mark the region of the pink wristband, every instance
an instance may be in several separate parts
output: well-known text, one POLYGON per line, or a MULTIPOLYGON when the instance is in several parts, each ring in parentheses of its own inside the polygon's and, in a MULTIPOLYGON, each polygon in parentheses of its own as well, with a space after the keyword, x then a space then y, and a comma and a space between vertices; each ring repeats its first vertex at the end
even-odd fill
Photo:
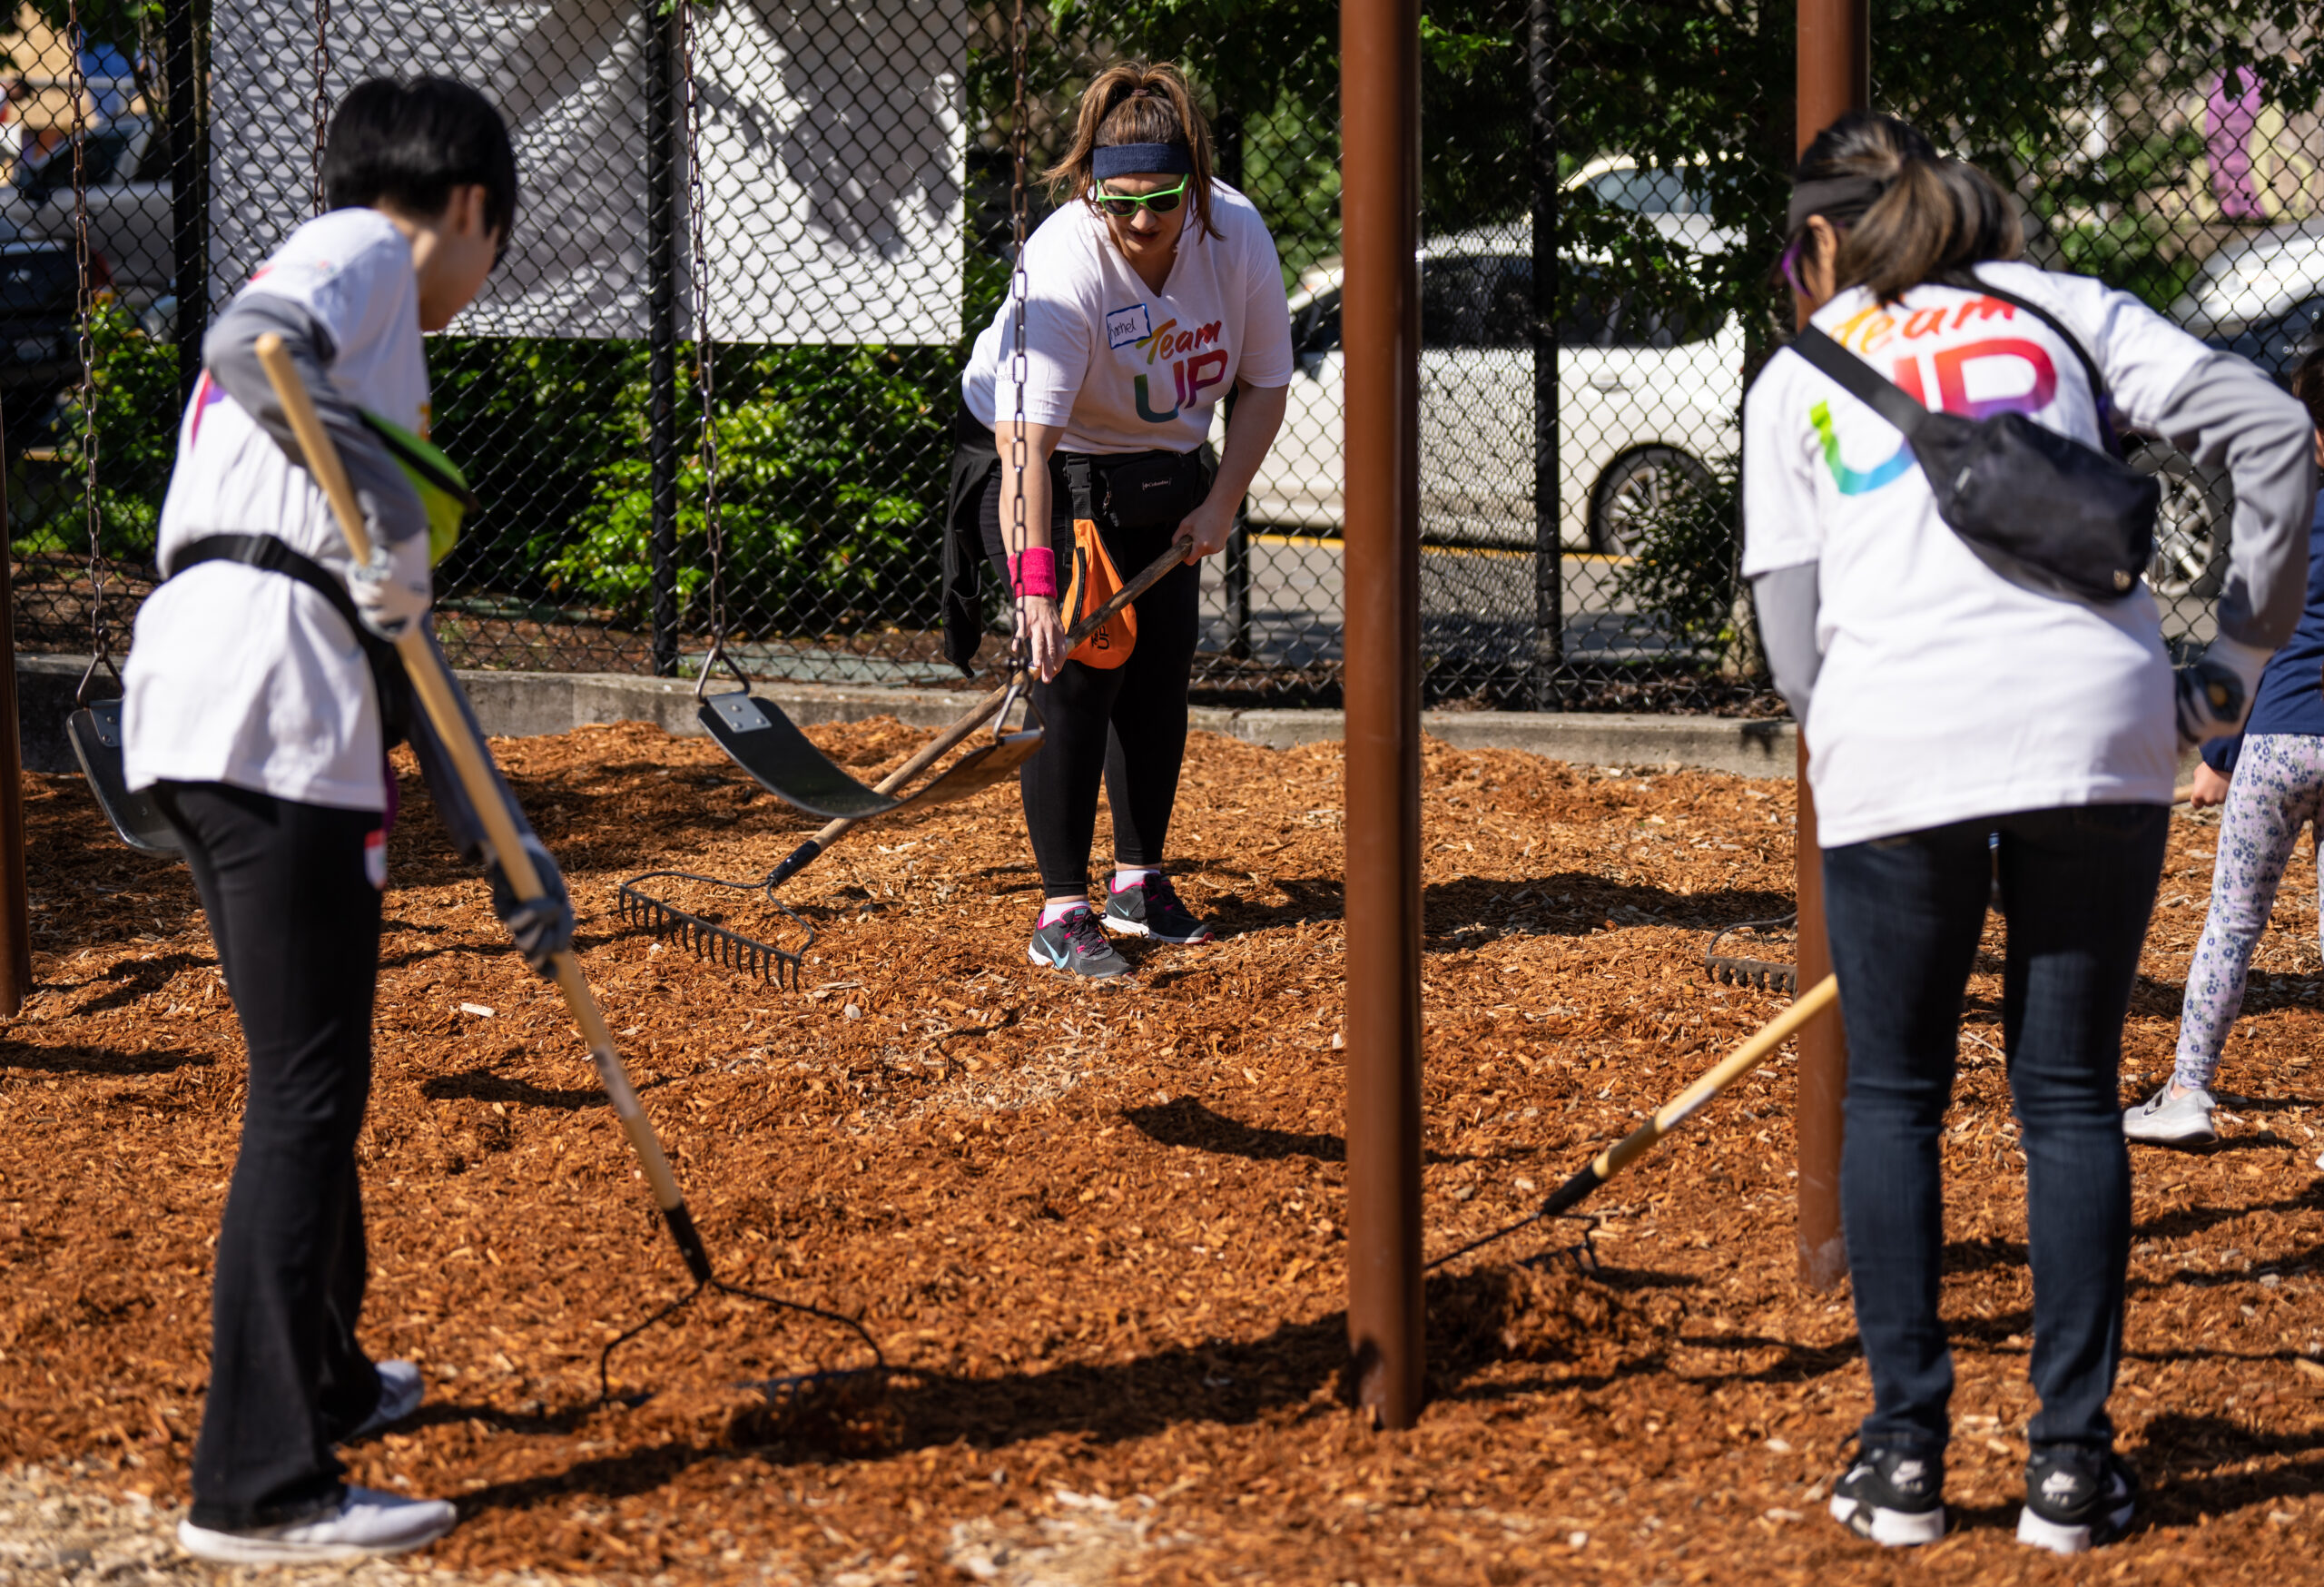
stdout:
POLYGON ((1043 596, 1054 599, 1058 595, 1053 549, 1047 547, 1033 547, 1012 556, 1009 560, 1012 579, 1018 597, 1043 596))

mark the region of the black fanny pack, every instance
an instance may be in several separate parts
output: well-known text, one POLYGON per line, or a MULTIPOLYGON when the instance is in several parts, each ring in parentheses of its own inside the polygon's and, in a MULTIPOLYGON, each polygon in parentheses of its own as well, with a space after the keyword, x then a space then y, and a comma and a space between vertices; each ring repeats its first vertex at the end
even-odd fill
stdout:
POLYGON ((389 748, 404 740, 409 724, 409 687, 402 662, 393 646, 366 628, 344 584, 321 566, 273 536, 260 534, 207 536, 177 549, 162 570, 164 580, 204 562, 229 561, 283 575, 300 583, 323 596, 347 623, 366 654, 382 715, 384 743, 389 748))
POLYGON ((1128 454, 1063 453, 1064 469, 1073 495, 1076 515, 1126 529, 1175 527, 1205 500, 1212 476, 1199 449, 1183 453, 1159 449, 1128 454))
POLYGON ((2070 346, 2085 369, 2108 450, 2102 452, 2013 411, 1978 421, 1929 409, 1811 325, 1791 344, 1795 351, 1905 434, 1930 487, 1939 516, 1963 542, 1997 570, 2039 586, 2105 604, 2128 596, 2152 560, 2161 495, 2159 481, 2132 468, 2118 456, 2107 389, 2094 361, 2054 316, 2023 298, 1976 281, 1942 282, 2011 302, 2041 319, 2070 346))

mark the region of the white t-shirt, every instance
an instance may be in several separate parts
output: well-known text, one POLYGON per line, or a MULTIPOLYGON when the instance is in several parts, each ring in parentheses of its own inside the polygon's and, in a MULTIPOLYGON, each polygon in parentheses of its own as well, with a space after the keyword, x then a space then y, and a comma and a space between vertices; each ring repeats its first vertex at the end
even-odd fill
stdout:
MULTIPOLYGON (((1214 181, 1211 209, 1221 237, 1204 233, 1188 202, 1177 253, 1162 293, 1151 292, 1111 239, 1106 221, 1079 201, 1070 202, 1042 223, 1026 243, 1027 358, 1023 412, 1029 422, 1063 426, 1062 450, 1102 454, 1161 449, 1186 452, 1201 447, 1210 433, 1212 408, 1241 380, 1259 389, 1286 386, 1294 370, 1288 310, 1275 244, 1254 204, 1236 191, 1214 181)), ((1017 413, 1017 385, 1013 376, 1014 291, 975 343, 960 388, 967 409, 987 427, 1017 413)))
MULTIPOLYGON (((126 777, 133 789, 162 780, 224 783, 298 803, 358 811, 386 808, 381 723, 366 656, 349 625, 323 596, 284 575, 231 563, 210 562, 165 581, 141 607, 124 674, 123 734, 126 777)), ((430 401, 409 243, 385 217, 369 209, 345 209, 306 222, 241 290, 299 303, 337 344, 330 378, 345 400, 418 434, 427 433, 430 401)), ((342 577, 350 558, 321 488, 205 373, 182 420, 178 457, 161 517, 159 562, 187 543, 217 533, 270 533, 342 577)))
MULTIPOLYGON (((1943 521, 1902 434, 1789 350, 1770 361, 1746 399, 1744 479, 1745 575, 1812 563, 1818 565, 1820 665, 1806 725, 1820 844, 1832 848, 1976 817, 2062 805, 2170 803, 2177 758, 2171 666, 2147 587, 2106 606, 2022 586, 1979 560, 1943 521)), ((2045 427, 2096 446, 2101 431, 2086 374, 2073 350, 2035 316, 2001 301, 1943 286, 1919 286, 1884 310, 1861 288, 1841 294, 1813 317, 1819 329, 1932 407, 1975 419, 2014 409, 2045 427)), ((2054 313, 2100 366, 2120 418, 2135 426, 2156 413, 2210 350, 2129 295, 2091 280, 2011 263, 1978 266, 1978 274, 2054 313)))

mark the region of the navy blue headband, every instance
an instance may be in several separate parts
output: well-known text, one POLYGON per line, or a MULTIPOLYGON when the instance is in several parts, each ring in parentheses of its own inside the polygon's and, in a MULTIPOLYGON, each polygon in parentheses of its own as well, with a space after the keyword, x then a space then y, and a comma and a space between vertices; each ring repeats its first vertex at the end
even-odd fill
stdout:
POLYGON ((1190 174, 1194 168, 1190 151, 1181 144, 1144 143, 1097 147, 1092 153, 1093 175, 1099 180, 1135 174, 1190 174))

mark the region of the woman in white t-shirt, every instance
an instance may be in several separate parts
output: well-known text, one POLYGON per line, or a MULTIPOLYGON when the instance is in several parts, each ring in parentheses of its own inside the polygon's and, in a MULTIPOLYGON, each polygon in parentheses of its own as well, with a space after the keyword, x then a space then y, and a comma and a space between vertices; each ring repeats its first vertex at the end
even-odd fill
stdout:
POLYGON ((2209 655, 2175 676, 2144 585, 2104 603, 2062 593, 1980 556, 1946 523, 1903 435, 1794 350, 1769 361, 1745 408, 1745 554, 1772 666, 1808 744, 1832 951, 1850 1056, 1841 1192, 1854 1298, 1875 1396, 1856 1459, 1833 1489, 1835 1517, 1883 1544, 1939 1537, 1951 1362, 1941 1317, 1942 1129, 1954 1079, 1959 1014, 1996 870, 2008 927, 2003 1026, 2028 1178, 2029 1258, 2034 1281, 2030 1375, 2043 1404, 2031 1423, 2021 1541, 2065 1552, 2107 1541, 2129 1523, 2135 1489, 2105 1413, 2122 1340, 2131 1201, 2118 1091, 2121 1032, 2162 862, 2176 762, 2182 746, 2236 729, 2260 669, 2302 610, 2311 482, 2306 414, 2245 362, 2211 350, 2122 291, 2017 262, 2019 226, 2002 190, 1899 121, 1856 113, 1818 134, 1797 175, 1784 271, 1816 328, 1919 401, 1974 420, 2009 412, 2098 449, 2111 423, 2161 436, 2230 474, 2236 503, 2230 557, 2209 655))
POLYGON ((1185 909, 1162 870, 1187 725, 1187 691, 1198 626, 1199 559, 1225 547, 1237 507, 1281 423, 1292 363, 1287 306, 1274 242, 1251 202, 1213 177, 1208 132, 1177 68, 1130 62, 1108 69, 1084 93, 1072 147, 1046 177, 1067 202, 1029 238, 1023 264, 1021 362, 1015 290, 977 342, 965 375, 945 550, 947 653, 966 670, 983 633, 976 569, 988 561, 1014 596, 1017 627, 1038 676, 1032 695, 1048 726, 1044 746, 1019 775, 1027 821, 1046 896, 1028 953, 1034 962, 1098 979, 1128 971, 1105 930, 1182 944, 1208 940, 1208 928, 1185 909), (1070 586, 1076 519, 1091 523, 1113 567, 1126 582, 1178 541, 1186 560, 1134 603, 1135 635, 1123 656, 1120 635, 1066 656, 1059 596, 1070 586), (1089 909, 1088 869, 1101 780, 1113 811, 1115 868, 1101 923, 1089 909), (1214 407, 1237 392, 1218 461, 1206 455, 1214 407))

